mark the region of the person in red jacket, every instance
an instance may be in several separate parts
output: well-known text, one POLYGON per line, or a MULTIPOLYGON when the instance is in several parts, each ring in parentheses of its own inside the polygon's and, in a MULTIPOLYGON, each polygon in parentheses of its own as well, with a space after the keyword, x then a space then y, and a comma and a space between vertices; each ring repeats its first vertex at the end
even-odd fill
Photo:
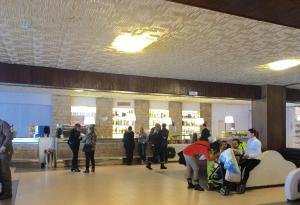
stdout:
POLYGON ((218 159, 216 155, 210 155, 210 145, 208 141, 204 140, 200 140, 186 147, 183 151, 186 163, 186 176, 188 184, 188 189, 192 189, 193 188, 196 190, 200 191, 204 191, 204 189, 200 186, 199 181, 199 168, 198 159, 200 154, 204 155, 206 159, 210 161, 218 159))

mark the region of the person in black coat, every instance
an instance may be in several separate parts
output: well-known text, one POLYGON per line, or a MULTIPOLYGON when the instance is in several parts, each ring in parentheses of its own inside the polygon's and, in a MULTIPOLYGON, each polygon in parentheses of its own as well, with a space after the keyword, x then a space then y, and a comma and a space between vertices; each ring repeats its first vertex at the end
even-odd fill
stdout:
POLYGON ((3 200, 8 199, 12 197, 12 183, 10 167, 10 162, 12 157, 13 151, 13 145, 12 141, 15 135, 10 125, 5 121, 0 119, 0 182, 2 186, 2 188, 0 196, 0 200, 3 200))
POLYGON ((152 154, 153 154, 152 158, 148 158, 148 162, 146 168, 149 168, 147 169, 152 170, 151 164, 156 162, 159 157, 159 159, 160 165, 161 163, 160 169, 167 169, 164 164, 164 156, 162 148, 163 147, 162 145, 164 140, 161 128, 159 124, 157 124, 154 129, 153 127, 149 135, 149 143, 151 143, 152 147, 152 154))
POLYGON ((131 165, 132 163, 133 157, 133 153, 135 146, 134 135, 134 131, 133 133, 132 128, 133 127, 129 126, 127 131, 124 133, 123 138, 124 146, 126 153, 126 161, 127 165, 131 165))
POLYGON ((208 140, 211 135, 210 134, 210 133, 209 129, 208 129, 206 124, 204 122, 203 127, 201 134, 201 138, 200 136, 201 140, 209 141, 208 140))
POLYGON ((168 160, 168 141, 169 131, 166 127, 166 124, 164 123, 163 122, 162 127, 161 133, 163 138, 161 146, 161 151, 163 156, 164 162, 167 162, 168 160))
POLYGON ((72 160, 72 164, 71 171, 77 172, 81 172, 80 171, 78 167, 78 151, 79 153, 80 142, 82 139, 80 132, 81 125, 78 122, 70 132, 70 134, 68 142, 69 145, 73 154, 72 160))

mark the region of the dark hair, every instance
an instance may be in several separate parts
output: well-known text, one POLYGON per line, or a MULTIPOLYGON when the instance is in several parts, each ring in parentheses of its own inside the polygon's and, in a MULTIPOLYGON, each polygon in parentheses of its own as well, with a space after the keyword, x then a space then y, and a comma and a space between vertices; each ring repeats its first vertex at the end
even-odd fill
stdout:
POLYGON ((204 141, 209 141, 207 136, 201 136, 199 140, 204 141))
POLYGON ((76 122, 75 127, 80 128, 81 126, 78 122, 77 124, 76 122))
POLYGON ((232 138, 232 143, 234 141, 238 142, 239 145, 241 143, 239 139, 238 138, 234 138, 233 140, 232 138))
POLYGON ((45 126, 43 132, 44 130, 44 135, 45 133, 48 137, 50 134, 50 127, 49 126, 45 126))
POLYGON ((211 149, 215 152, 213 153, 218 153, 220 150, 220 145, 219 141, 216 141, 210 144, 210 149, 211 149))
POLYGON ((129 126, 128 129, 129 130, 131 131, 132 130, 132 126, 129 126))
POLYGON ((207 124, 205 123, 202 125, 205 127, 207 127, 207 124))
POLYGON ((247 130, 257 138, 259 137, 259 135, 257 131, 255 129, 251 128, 252 129, 247 130))

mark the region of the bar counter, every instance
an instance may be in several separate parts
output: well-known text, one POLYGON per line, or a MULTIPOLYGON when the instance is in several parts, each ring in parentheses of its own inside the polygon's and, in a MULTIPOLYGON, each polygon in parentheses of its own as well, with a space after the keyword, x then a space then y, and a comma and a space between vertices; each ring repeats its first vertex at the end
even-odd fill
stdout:
MULTIPOLYGON (((95 159, 120 159, 124 158, 125 154, 123 143, 121 139, 108 139, 102 138, 104 139, 97 139, 96 149, 95 154, 95 159)), ((13 144, 14 150, 14 154, 12 160, 15 161, 39 161, 38 151, 39 151, 38 139, 32 138, 28 138, 25 141, 21 139, 23 138, 19 138, 14 140, 13 144)), ((57 139, 56 156, 57 161, 64 160, 70 160, 72 157, 72 153, 67 143, 67 139, 57 139)), ((83 143, 81 143, 79 151, 79 159, 84 159, 84 153, 82 153, 83 143)), ((134 151, 134 157, 138 157, 138 153, 137 142, 134 151)), ((148 156, 150 152, 150 146, 147 149, 148 156)))

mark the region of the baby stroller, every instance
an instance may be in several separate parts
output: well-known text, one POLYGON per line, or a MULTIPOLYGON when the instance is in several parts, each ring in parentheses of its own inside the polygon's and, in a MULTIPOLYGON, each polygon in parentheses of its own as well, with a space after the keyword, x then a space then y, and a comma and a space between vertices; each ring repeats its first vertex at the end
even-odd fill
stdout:
POLYGON ((234 190, 239 193, 243 193, 243 190, 240 189, 241 172, 234 154, 233 149, 229 148, 223 152, 222 153, 219 158, 215 163, 215 167, 212 172, 208 177, 209 182, 208 185, 208 190, 218 190, 221 194, 225 196, 230 194, 230 192, 234 190))

